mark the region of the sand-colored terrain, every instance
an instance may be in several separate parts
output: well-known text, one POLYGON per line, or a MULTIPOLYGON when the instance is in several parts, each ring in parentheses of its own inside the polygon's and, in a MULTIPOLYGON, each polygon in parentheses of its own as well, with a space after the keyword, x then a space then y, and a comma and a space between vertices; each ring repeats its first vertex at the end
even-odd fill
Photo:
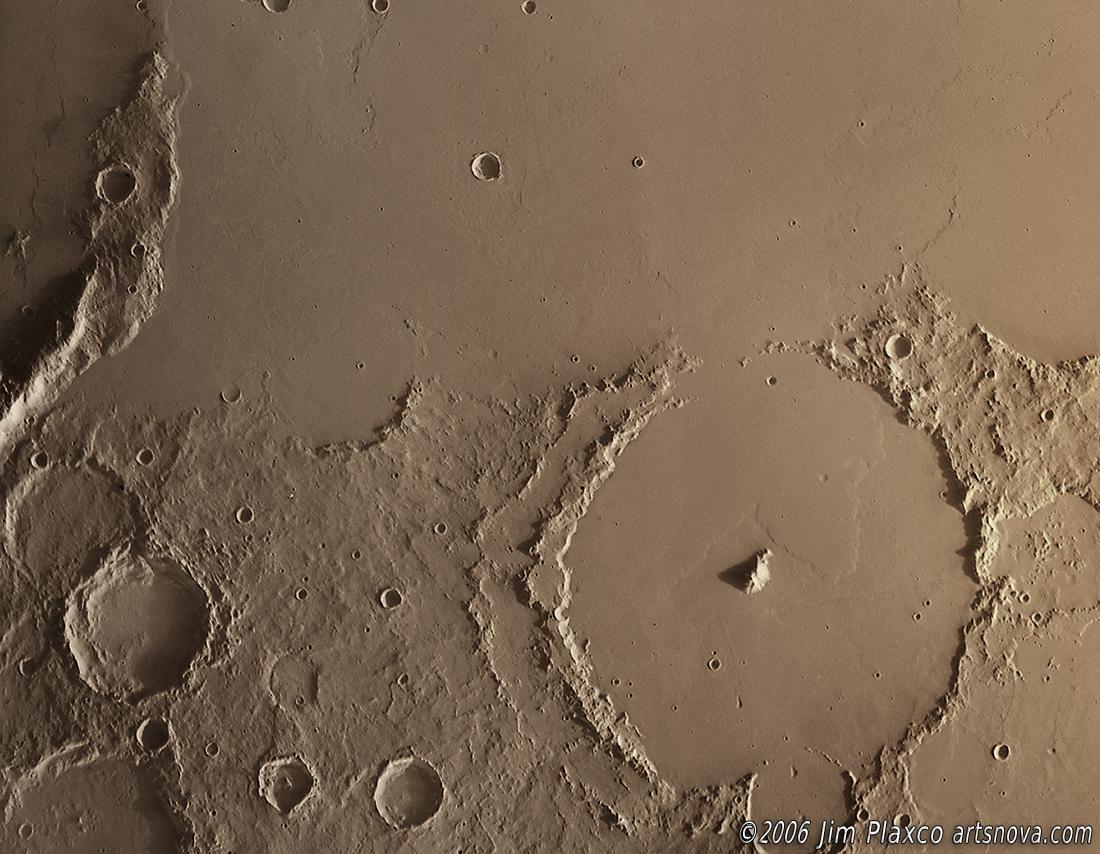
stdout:
POLYGON ((980 823, 1083 848, 1100 813, 1098 760, 1100 565, 1100 245, 1100 158, 1095 157, 1100 8, 1036 4, 734 3, 686 6, 545 0, 444 4, 412 0, 92 0, 78 5, 5 2, 0 51, 0 495, 0 852, 700 852, 885 849, 890 836, 945 829, 943 843, 895 839, 892 848, 954 847, 952 831, 980 823), (792 841, 764 838, 780 821, 811 829, 792 841))

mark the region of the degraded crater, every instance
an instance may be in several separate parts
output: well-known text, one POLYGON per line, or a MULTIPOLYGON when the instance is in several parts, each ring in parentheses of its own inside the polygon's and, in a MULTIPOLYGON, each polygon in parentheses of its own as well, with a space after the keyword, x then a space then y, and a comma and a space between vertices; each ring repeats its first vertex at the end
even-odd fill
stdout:
POLYGON ((67 749, 45 759, 14 784, 0 833, 0 849, 5 851, 76 852, 83 854, 123 851, 139 854, 167 854, 183 848, 163 795, 152 778, 142 770, 118 758, 89 755, 75 749, 67 749))
POLYGON ((287 655, 277 660, 271 668, 269 679, 269 687, 273 700, 285 711, 289 712, 316 703, 318 691, 318 672, 315 666, 309 661, 294 655, 287 655))
POLYGON ((259 793, 271 806, 284 815, 288 814, 303 802, 314 787, 314 777, 307 765, 298 757, 285 757, 266 762, 260 769, 258 780, 259 793))
POLYGON ((116 551, 107 557, 97 572, 73 592, 65 620, 66 637, 83 681, 96 691, 121 700, 134 701, 179 685, 191 662, 205 642, 208 626, 208 608, 204 591, 185 570, 167 557, 148 558, 116 551))
POLYGON ((445 791, 441 777, 431 764, 415 756, 408 756, 390 760, 378 778, 374 794, 375 805, 380 815, 390 826, 400 829, 408 829, 425 824, 435 816, 443 803, 445 791))
POLYGON ((6 550, 13 560, 40 584, 46 584, 52 595, 64 595, 96 552, 127 533, 134 525, 134 511, 117 482, 108 476, 86 465, 72 466, 56 462, 45 468, 34 467, 8 494, 6 502, 6 550), (56 536, 62 530, 65 536, 56 536))

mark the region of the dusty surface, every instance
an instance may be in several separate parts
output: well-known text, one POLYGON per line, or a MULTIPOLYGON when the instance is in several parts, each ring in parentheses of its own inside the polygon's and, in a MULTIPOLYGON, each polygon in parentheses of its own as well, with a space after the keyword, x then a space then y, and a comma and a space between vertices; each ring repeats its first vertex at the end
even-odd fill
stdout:
POLYGON ((0 850, 45 852, 734 851, 747 820, 806 819, 844 824, 1091 824, 1099 811, 1095 746, 1100 480, 1100 360, 1094 219, 1100 191, 1094 86, 1096 10, 844 3, 695 6, 529 2, 441 5, 403 0, 94 1, 68 9, 5 3, 0 92, 14 128, 0 137, 0 491, 4 522, 0 574, 0 850))

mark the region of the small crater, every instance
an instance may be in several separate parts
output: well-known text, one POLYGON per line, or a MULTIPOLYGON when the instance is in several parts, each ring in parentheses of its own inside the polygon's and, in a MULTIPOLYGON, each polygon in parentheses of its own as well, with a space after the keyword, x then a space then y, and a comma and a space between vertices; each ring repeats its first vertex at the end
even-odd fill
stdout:
POLYGON ((1006 744, 1002 743, 994 746, 992 750, 992 756, 999 761, 1005 761, 1009 759, 1011 752, 1011 748, 1006 744))
POLYGON ((259 794, 280 813, 287 815, 302 803, 314 788, 314 776, 303 761, 293 756, 269 761, 262 766, 259 772, 259 794))
POLYGON ((865 808, 862 807, 857 810, 856 816, 857 820, 861 822, 866 822, 870 816, 869 811, 865 808))
POLYGON ((413 756, 391 760, 380 775, 375 788, 374 801, 380 815, 391 826, 400 829, 407 829, 425 824, 435 816, 443 803, 445 791, 440 775, 430 763, 413 756))
POLYGON ((39 450, 31 455, 30 460, 32 467, 39 469, 44 469, 50 464, 50 458, 47 452, 43 450, 39 450))
POLYGON ((380 593, 379 601, 383 608, 390 610, 395 608, 402 604, 403 597, 400 591, 392 587, 387 587, 380 593))
POLYGON ((885 353, 891 360, 900 361, 906 359, 912 354, 913 346, 911 339, 902 334, 894 334, 889 337, 885 346, 885 353))
POLYGON ((521 4, 521 8, 524 14, 529 15, 533 14, 536 10, 537 6, 535 0, 526 0, 521 4))
POLYGON ((262 0, 262 5, 268 12, 279 13, 287 11, 292 0, 262 0))
POLYGON ((135 242, 131 247, 130 252, 133 257, 140 259, 145 257, 147 250, 145 245, 140 242, 135 242))
POLYGON ((633 168, 639 169, 643 168, 645 164, 645 161, 643 157, 637 154, 631 161, 633 168))
POLYGON ((448 531, 448 527, 445 522, 441 521, 435 524, 433 528, 434 533, 439 536, 445 535, 448 531))
POLYGON ((894 823, 895 825, 902 828, 908 827, 911 823, 912 819, 907 813, 901 813, 895 816, 894 823))
POLYGON ((471 170, 473 174, 478 180, 487 181, 491 181, 499 179, 502 174, 502 166, 501 161, 498 155, 492 152, 483 152, 476 155, 471 162, 471 170))
POLYGON ((135 191, 137 184, 136 178, 131 169, 122 165, 114 165, 104 169, 99 173, 96 183, 96 190, 101 199, 112 204, 119 204, 127 200, 135 191))
POLYGON ((236 386, 232 386, 223 390, 220 394, 221 399, 226 403, 231 404, 237 404, 242 398, 242 392, 240 388, 236 386))
POLYGON ((777 377, 773 376, 769 376, 766 380, 766 384, 771 387, 775 387, 779 382, 777 377))
POLYGON ((255 518, 255 511, 250 507, 246 505, 239 507, 235 513, 235 518, 238 523, 244 525, 252 523, 255 518))
POLYGON ((1049 423, 1054 421, 1055 417, 1055 412, 1052 408, 1048 408, 1041 411, 1041 418, 1043 422, 1049 423))
POLYGON ((34 825, 29 822, 23 822, 18 829, 18 834, 23 840, 29 839, 33 836, 34 830, 34 825))
POLYGON ((720 659, 716 657, 712 657, 707 663, 707 667, 712 671, 717 671, 722 668, 722 663, 720 659))
POLYGON ((162 749, 170 742, 170 731, 168 723, 160 718, 148 718, 141 723, 136 732, 135 739, 143 751, 154 753, 162 749))
POLYGON ((209 757, 216 757, 220 752, 220 747, 217 742, 211 741, 205 747, 205 754, 209 757))
POLYGON ((388 10, 390 5, 389 0, 372 0, 371 5, 371 9, 377 14, 385 14, 388 10))
POLYGON ((154 461, 155 457, 154 452, 150 449, 146 447, 139 450, 135 457, 136 461, 139 465, 146 466, 150 465, 154 461))
POLYGON ((302 601, 309 597, 308 588, 302 587, 296 590, 294 596, 298 601, 302 601))

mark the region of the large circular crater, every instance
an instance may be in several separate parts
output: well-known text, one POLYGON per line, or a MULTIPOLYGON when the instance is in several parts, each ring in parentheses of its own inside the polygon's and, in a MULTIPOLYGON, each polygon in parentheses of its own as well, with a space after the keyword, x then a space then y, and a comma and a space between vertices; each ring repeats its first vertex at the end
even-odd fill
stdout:
POLYGON ((285 815, 291 812, 302 803, 314 788, 314 776, 304 761, 297 757, 283 757, 266 762, 260 769, 258 779, 260 796, 279 812, 285 815))
POLYGON ((951 684, 953 665, 976 586, 967 569, 967 528, 930 438, 900 423, 871 389, 842 382, 812 366, 774 363, 745 374, 744 389, 727 397, 693 386, 723 379, 700 374, 683 384, 693 405, 656 417, 625 452, 582 520, 565 559, 573 571, 572 626, 589 649, 599 685, 639 729, 648 754, 666 780, 685 787, 729 782, 753 771, 758 774, 753 806, 765 815, 845 816, 845 783, 837 765, 857 771, 933 709, 951 684), (767 584, 744 583, 766 553, 767 584), (765 382, 768 373, 781 376, 778 385, 765 382))
POLYGON ((376 807, 382 818, 394 828, 407 829, 425 824, 439 811, 444 799, 444 787, 440 775, 431 764, 415 756, 407 756, 394 759, 387 764, 377 780, 374 796, 376 807))
POLYGON ((96 573, 72 592, 65 620, 66 638, 83 680, 94 690, 117 699, 131 702, 179 686, 193 659, 205 643, 209 622, 206 593, 185 569, 167 557, 144 557, 116 550, 106 558, 96 573))

